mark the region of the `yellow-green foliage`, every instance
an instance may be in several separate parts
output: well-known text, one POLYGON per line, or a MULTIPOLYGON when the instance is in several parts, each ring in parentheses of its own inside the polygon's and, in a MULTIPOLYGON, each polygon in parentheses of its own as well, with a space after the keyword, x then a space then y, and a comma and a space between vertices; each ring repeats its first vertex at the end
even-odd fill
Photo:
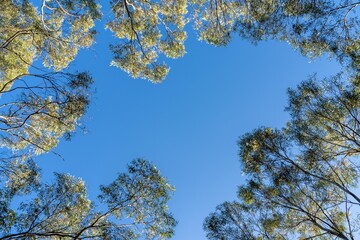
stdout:
POLYGON ((0 88, 4 90, 9 89, 15 80, 28 73, 28 69, 35 60, 42 59, 44 65, 57 71, 64 69, 73 61, 79 49, 84 47, 88 47, 92 44, 94 32, 90 29, 94 27, 94 21, 99 17, 98 6, 94 5, 92 1, 84 1, 80 0, 74 1, 69 5, 63 1, 49 0, 51 1, 43 1, 43 5, 39 9, 30 4, 28 1, 21 1, 3 0, 1 4, 0 41, 0 88))
POLYGON ((159 57, 162 53, 165 57, 176 58, 183 56, 185 52, 184 42, 186 38, 186 33, 184 29, 186 22, 187 4, 187 0, 173 1, 169 0, 153 1, 139 0, 141 1, 112 1, 111 5, 114 18, 106 25, 114 34, 117 37, 125 41, 124 43, 112 46, 111 48, 114 53, 114 58, 111 64, 121 68, 135 78, 144 78, 156 83, 162 81, 167 75, 169 68, 163 63, 159 63, 159 57))

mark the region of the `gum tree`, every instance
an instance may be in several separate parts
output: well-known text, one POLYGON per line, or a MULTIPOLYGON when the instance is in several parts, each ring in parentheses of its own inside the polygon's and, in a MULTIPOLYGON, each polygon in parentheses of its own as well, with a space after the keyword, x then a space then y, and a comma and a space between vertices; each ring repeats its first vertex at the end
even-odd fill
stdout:
MULTIPOLYGON (((147 161, 140 159, 135 159, 128 166, 128 172, 120 174, 112 183, 100 187, 101 192, 98 198, 100 206, 96 205, 88 199, 84 182, 82 180, 66 174, 55 173, 54 182, 49 184, 40 183, 38 177, 29 178, 27 184, 20 186, 4 187, 4 183, 0 182, 2 188, 0 192, 0 239, 136 239, 170 239, 173 235, 176 222, 166 206, 174 189, 153 165, 147 161), (18 196, 25 200, 19 203, 18 196)), ((33 176, 40 174, 37 168, 33 168, 33 176)))
POLYGON ((210 0, 191 0, 195 10, 195 28, 198 30, 200 38, 211 44, 218 45, 225 45, 229 43, 232 34, 237 34, 242 38, 247 39, 255 43, 262 40, 273 39, 287 42, 295 48, 300 50, 301 53, 310 57, 317 57, 324 53, 329 53, 336 56, 343 64, 359 70, 359 64, 360 22, 358 13, 360 2, 353 0, 340 1, 326 0, 313 1, 309 0, 210 0))
POLYGON ((268 128, 259 128, 245 135, 239 140, 240 152, 240 158, 246 178, 246 183, 238 188, 238 201, 224 203, 218 206, 216 210, 207 217, 204 223, 204 228, 209 239, 237 239, 242 238, 253 239, 356 239, 359 235, 359 222, 358 207, 360 203, 360 197, 357 190, 357 183, 359 178, 360 128, 360 79, 358 75, 351 78, 351 83, 341 82, 342 75, 337 75, 331 79, 327 79, 322 82, 316 81, 315 77, 299 85, 297 89, 289 90, 289 105, 288 109, 292 118, 285 128, 279 130, 268 128))

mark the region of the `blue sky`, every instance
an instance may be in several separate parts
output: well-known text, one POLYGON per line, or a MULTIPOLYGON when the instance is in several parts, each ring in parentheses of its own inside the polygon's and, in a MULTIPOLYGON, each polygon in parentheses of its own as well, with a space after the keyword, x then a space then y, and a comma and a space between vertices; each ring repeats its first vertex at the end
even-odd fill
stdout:
POLYGON ((100 32, 94 45, 90 49, 82 50, 76 60, 71 64, 71 69, 88 70, 94 77, 95 89, 91 106, 84 119, 88 132, 84 134, 80 132, 69 142, 62 141, 56 151, 64 157, 64 161, 52 154, 42 156, 38 161, 46 178, 53 172, 67 172, 82 178, 86 182, 90 198, 95 199, 98 193, 98 185, 110 183, 116 177, 117 173, 125 171, 127 162, 139 157, 152 161, 177 189, 170 203, 170 208, 179 222, 174 239, 179 240, 201 240, 206 238, 202 228, 203 219, 219 204, 227 200, 235 200, 237 188, 243 180, 239 163, 237 141, 239 136, 260 126, 282 127, 289 116, 283 110, 287 103, 286 89, 294 86, 316 71, 321 76, 327 76, 338 71, 338 66, 327 59, 319 59, 312 61, 303 57, 286 43, 264 42, 254 46, 235 37, 228 47, 218 48, 197 41, 195 32, 190 32, 186 45, 188 53, 182 59, 167 61, 172 68, 166 80, 160 84, 153 84, 147 81, 131 78, 119 69, 109 66, 111 55, 107 44, 114 41, 110 32, 101 29, 101 23, 98 22, 100 32))

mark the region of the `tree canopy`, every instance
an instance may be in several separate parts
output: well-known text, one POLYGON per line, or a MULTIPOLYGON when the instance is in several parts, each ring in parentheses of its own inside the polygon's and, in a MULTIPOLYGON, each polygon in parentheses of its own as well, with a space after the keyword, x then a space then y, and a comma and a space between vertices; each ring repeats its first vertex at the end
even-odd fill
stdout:
POLYGON ((94 27, 94 21, 100 17, 99 6, 93 1, 84 0, 74 1, 42 1, 41 6, 36 7, 29 1, 20 1, 4 0, 2 4, 2 10, 0 18, 0 92, 2 101, 0 109, 0 119, 1 137, 0 141, 2 148, 1 159, 22 155, 26 158, 36 154, 48 152, 56 146, 60 138, 73 132, 87 108, 89 101, 90 86, 93 80, 88 73, 71 73, 63 71, 75 58, 80 48, 88 47, 92 44, 95 32, 92 28, 94 27))
MULTIPOLYGON (((360 3, 352 0, 342 1, 323 0, 319 1, 281 0, 274 1, 190 0, 172 1, 162 0, 160 1, 110 1, 112 15, 108 20, 105 27, 111 30, 118 42, 114 41, 110 48, 114 56, 111 64, 120 68, 129 73, 132 77, 148 79, 153 82, 161 82, 170 70, 162 61, 161 55, 172 58, 182 57, 185 53, 184 41, 187 35, 184 27, 188 23, 192 24, 200 39, 219 46, 228 44, 233 33, 238 33, 241 37, 255 42, 268 39, 277 39, 288 42, 300 50, 303 54, 314 57, 326 52, 334 55, 354 72, 359 71, 359 33, 360 23, 356 12, 360 3)), ((1 144, 15 151, 29 146, 37 153, 50 151, 62 136, 73 131, 84 113, 89 102, 89 88, 92 82, 91 77, 86 73, 73 73, 61 72, 74 60, 80 48, 86 48, 92 45, 96 33, 94 29, 95 21, 101 18, 101 7, 95 0, 58 0, 40 1, 42 5, 35 5, 36 2, 21 0, 5 0, 2 4, 0 31, 0 92, 5 100, 4 95, 17 96, 14 101, 10 100, 1 105, 1 122, 5 125, 1 130, 4 136, 1 144), (51 120, 46 125, 41 119, 51 120), (13 84, 18 84, 12 89, 13 84)))
POLYGON ((101 192, 98 198, 101 205, 96 205, 88 199, 84 182, 80 179, 67 174, 55 173, 54 183, 41 183, 39 177, 39 171, 36 167, 32 167, 32 172, 28 179, 28 183, 25 187, 1 181, 0 200, 0 239, 137 239, 170 239, 173 235, 176 222, 166 206, 174 189, 151 163, 142 159, 135 159, 128 166, 128 172, 120 174, 112 183, 100 187, 101 192), (19 203, 15 198, 20 196, 25 200, 19 203))
POLYGON ((195 4, 196 14, 195 28, 199 31, 200 38, 212 44, 219 45, 225 45, 229 43, 232 33, 237 33, 240 37, 250 40, 255 43, 262 40, 273 39, 285 41, 301 51, 301 53, 310 57, 316 57, 326 53, 334 55, 342 62, 346 65, 359 69, 359 37, 360 25, 359 18, 356 12, 360 2, 348 0, 344 1, 322 0, 317 1, 307 0, 259 0, 211 0, 207 1, 201 0, 191 0, 195 4))
POLYGON ((359 83, 359 19, 356 13, 359 1, 218 1, 214 0, 200 3, 198 28, 204 33, 201 37, 208 42, 217 45, 225 45, 230 41, 232 33, 236 32, 242 37, 255 42, 266 39, 275 39, 287 42, 299 49, 302 54, 313 57, 326 53, 334 56, 343 64, 344 72, 319 82, 316 75, 301 83, 296 90, 289 89, 289 105, 287 110, 292 118, 283 129, 260 128, 241 137, 239 141, 241 161, 246 180, 245 184, 239 187, 237 201, 223 203, 205 219, 204 228, 209 239, 334 239, 356 239, 359 235, 359 230, 357 210, 360 198, 356 190, 359 174, 358 156, 359 152, 359 110, 360 106, 359 83), (233 12, 234 6, 239 10, 233 12))
POLYGON ((94 27, 94 21, 100 17, 99 7, 91 0, 82 0, 70 1, 66 0, 58 1, 43 1, 39 8, 35 7, 32 3, 26 0, 4 0, 2 3, 2 8, 0 30, 0 47, 1 51, 0 60, 1 72, 0 77, 1 88, 9 89, 16 79, 20 79, 28 73, 29 68, 33 65, 35 60, 41 60, 44 66, 59 71, 67 67, 71 61, 73 61, 80 48, 89 47, 93 42, 95 31, 91 29, 94 27))
POLYGON ((154 1, 143 0, 139 1, 111 1, 111 7, 114 17, 106 26, 123 42, 111 46, 114 56, 112 65, 119 67, 128 73, 133 77, 138 78, 138 77, 148 79, 154 82, 158 82, 164 79, 170 69, 164 64, 158 62, 159 54, 163 54, 167 57, 176 58, 183 56, 185 52, 184 42, 187 35, 184 29, 186 22, 185 14, 187 13, 187 0, 182 0, 176 1, 168 0, 154 1))
POLYGON ((210 214, 205 220, 204 227, 210 239, 290 239, 294 238, 305 239, 356 239, 359 235, 359 217, 356 213, 360 202, 360 197, 356 189, 359 176, 359 167, 358 156, 360 152, 360 118, 359 114, 360 104, 360 79, 358 75, 353 77, 350 83, 342 81, 342 75, 338 75, 323 81, 317 81, 315 76, 294 89, 289 89, 289 105, 287 109, 290 113, 291 119, 283 129, 260 128, 241 137, 239 141, 240 151, 240 158, 246 178, 246 184, 239 187, 238 194, 239 200, 232 202, 226 202, 218 206, 215 212, 210 214))
MULTIPOLYGON (((256 42, 261 40, 276 39, 288 42, 305 54, 311 56, 318 56, 325 52, 335 54, 342 61, 349 60, 354 67, 359 68, 359 39, 360 23, 356 12, 360 2, 353 0, 340 1, 328 0, 315 1, 305 0, 260 0, 191 0, 171 1, 167 0, 155 1, 110 1, 112 15, 105 25, 120 42, 112 44, 111 49, 114 54, 112 64, 119 67, 134 77, 139 77, 158 82, 164 79, 169 69, 159 58, 160 54, 172 58, 178 58, 185 54, 184 42, 187 35, 184 28, 187 23, 191 24, 198 33, 199 38, 215 45, 225 45, 230 41, 232 33, 237 33, 243 38, 256 42)), ((1 80, 3 84, 28 72, 29 67, 36 59, 41 59, 45 65, 58 71, 68 66, 81 48, 89 47, 93 42, 95 32, 94 27, 95 21, 101 18, 100 5, 94 0, 58 0, 40 1, 42 5, 34 5, 35 2, 24 0, 5 0, 2 4, 3 8, 0 27, 1 59, 1 80)))
MULTIPOLYGON (((263 40, 274 39, 287 42, 305 56, 316 57, 326 53, 340 61, 345 72, 319 83, 315 76, 289 92, 291 121, 282 129, 261 128, 242 137, 239 142, 241 161, 248 178, 247 183, 239 188, 239 201, 222 203, 206 220, 204 225, 210 239, 279 239, 295 237, 326 239, 332 238, 353 239, 357 237, 358 219, 350 212, 360 204, 360 198, 354 190, 359 174, 356 158, 359 151, 359 117, 360 21, 357 13, 360 2, 353 0, 336 1, 332 0, 178 0, 111 0, 111 13, 104 26, 114 34, 114 41, 110 47, 113 57, 111 64, 125 71, 132 77, 146 79, 157 84, 164 80, 170 69, 164 59, 182 57, 186 52, 187 24, 191 25, 200 39, 217 46, 228 45, 234 33, 255 43, 263 40)), ((90 47, 94 42, 96 21, 102 19, 101 6, 96 0, 3 0, 1 4, 0 23, 0 129, 0 221, 1 239, 32 238, 96 238, 135 239, 142 235, 148 238, 171 238, 176 221, 165 209, 172 188, 152 165, 142 160, 135 160, 129 167, 129 173, 120 175, 111 185, 101 187, 102 194, 98 197, 108 210, 101 213, 87 198, 83 181, 66 174, 55 174, 54 184, 41 183, 39 170, 32 158, 37 155, 52 151, 62 137, 70 137, 80 124, 89 104, 93 79, 88 72, 69 72, 67 68, 76 57, 80 49, 90 47), (15 210, 12 205, 15 197, 26 195, 32 200, 23 203, 15 210)))

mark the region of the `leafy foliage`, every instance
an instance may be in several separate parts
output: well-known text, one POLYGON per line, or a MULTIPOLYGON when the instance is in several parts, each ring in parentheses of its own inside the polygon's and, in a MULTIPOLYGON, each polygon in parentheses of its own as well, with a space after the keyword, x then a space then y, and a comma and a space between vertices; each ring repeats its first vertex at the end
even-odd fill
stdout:
POLYGON ((11 154, 23 152, 26 155, 38 154, 49 151, 57 145, 59 138, 65 134, 69 134, 76 129, 79 119, 85 112, 89 102, 88 90, 93 79, 86 73, 72 74, 59 72, 39 75, 35 74, 27 75, 27 78, 18 79, 16 85, 9 90, 3 90, 2 93, 12 93, 14 98, 0 105, 0 119, 1 143, 4 148, 8 148, 11 154))
POLYGON ((100 17, 99 8, 93 0, 77 0, 73 1, 65 0, 43 0, 40 9, 40 13, 29 1, 23 0, 4 0, 2 3, 2 8, 0 30, 0 86, 2 89, 6 86, 5 90, 9 89, 15 80, 27 74, 29 68, 37 58, 41 58, 45 66, 54 68, 55 71, 59 71, 67 67, 70 62, 73 61, 79 49, 83 47, 89 47, 92 43, 95 32, 91 29, 94 25, 94 21, 100 17))
POLYGON ((315 57, 327 52, 334 54, 342 61, 356 70, 360 69, 359 62, 360 24, 358 14, 356 14, 357 9, 360 5, 360 2, 349 0, 344 1, 322 0, 316 1, 306 0, 202 0, 191 0, 194 6, 195 28, 198 29, 200 38, 212 44, 219 45, 225 45, 230 41, 232 32, 238 33, 244 39, 249 39, 255 43, 261 40, 272 39, 276 39, 288 42, 296 48, 300 49, 301 53, 311 57, 315 57))
MULTIPOLYGON (((343 62, 355 69, 359 70, 359 37, 360 25, 357 13, 360 2, 353 0, 340 1, 328 0, 313 1, 309 0, 196 0, 183 0, 178 1, 162 0, 158 1, 148 0, 111 0, 110 4, 112 15, 105 26, 112 31, 119 42, 111 45, 111 50, 114 54, 112 65, 119 67, 135 78, 144 78, 154 82, 160 82, 165 78, 169 70, 165 63, 161 63, 161 55, 172 58, 178 58, 185 54, 184 42, 187 36, 184 26, 189 22, 193 22, 200 39, 219 46, 228 44, 232 33, 237 33, 244 38, 256 42, 267 39, 276 39, 288 42, 307 56, 315 57, 327 52, 334 54, 343 62)), ((66 67, 75 57, 80 48, 88 47, 93 43, 94 33, 94 21, 101 17, 100 6, 93 0, 42 0, 38 10, 31 2, 24 0, 5 0, 2 4, 3 10, 1 15, 0 34, 0 76, 1 84, 5 84, 21 75, 27 73, 29 66, 36 58, 41 58, 45 66, 54 68, 57 72, 66 67)))
POLYGON ((17 162, 27 159, 33 155, 48 152, 55 147, 62 136, 69 136, 75 129, 86 110, 89 103, 89 92, 92 80, 88 73, 67 73, 61 72, 75 57, 80 48, 88 47, 92 44, 95 32, 93 31, 94 21, 100 17, 99 7, 93 0, 43 0, 38 8, 26 0, 3 0, 2 5, 2 11, 0 17, 0 89, 2 103, 0 105, 0 143, 2 148, 1 161, 12 158, 17 162), (40 60, 46 68, 35 66, 35 62, 40 60), (50 73, 45 69, 50 68, 50 73))
MULTIPOLYGON (((13 209, 14 196, 20 196, 20 191, 9 192, 9 188, 3 188, 0 192, 0 217, 0 239, 82 239, 86 238, 97 239, 138 239, 142 237, 149 239, 169 239, 173 234, 173 228, 177 223, 167 209, 166 205, 174 188, 168 184, 165 178, 161 176, 159 171, 150 162, 140 159, 135 159, 128 165, 128 173, 119 174, 116 180, 107 186, 101 186, 100 202, 105 204, 104 211, 98 211, 94 204, 87 198, 85 185, 82 180, 69 175, 56 173, 54 184, 42 184, 33 189, 30 196, 24 198, 30 198, 20 203, 17 209, 13 209)), ((36 183, 32 182, 28 186, 36 183)))
MULTIPOLYGON (((350 209, 360 204, 359 198, 353 190, 356 185, 359 173, 356 158, 359 151, 359 77, 360 25, 357 13, 360 2, 353 0, 336 1, 332 0, 193 0, 189 1, 151 0, 111 0, 112 17, 106 25, 119 41, 110 47, 114 55, 112 65, 119 67, 131 76, 162 82, 169 70, 165 63, 160 63, 162 57, 177 58, 185 54, 185 24, 192 21, 201 39, 218 46, 229 44, 233 32, 255 43, 261 40, 274 39, 288 42, 307 56, 316 57, 326 52, 336 56, 348 69, 351 80, 349 86, 341 82, 342 74, 319 84, 314 78, 302 84, 298 89, 289 91, 291 120, 286 128, 279 130, 261 128, 243 137, 239 143, 244 170, 249 176, 247 183, 239 189, 240 202, 224 203, 206 220, 205 227, 211 239, 279 239, 293 237, 327 239, 336 238, 353 239, 358 229, 357 218, 350 214, 350 209)), ((48 185, 39 183, 39 170, 31 159, 33 155, 51 151, 62 136, 69 136, 75 130, 89 103, 89 90, 93 79, 86 73, 66 73, 62 72, 74 59, 80 49, 91 46, 95 36, 94 22, 101 17, 100 6, 93 0, 42 0, 37 8, 29 0, 2 0, 0 19, 0 92, 3 102, 0 106, 0 142, 2 149, 0 160, 1 189, 0 194, 0 228, 3 238, 107 238, 134 239, 143 235, 147 238, 171 238, 175 220, 166 212, 166 203, 172 189, 153 166, 139 159, 130 165, 129 174, 124 174, 108 186, 102 186, 100 200, 107 205, 108 212, 98 212, 87 198, 84 184, 80 180, 65 174, 56 174, 55 183, 48 185), (30 203, 23 203, 18 210, 11 209, 11 204, 15 196, 32 193, 30 203), (131 218, 132 222, 119 223, 125 218, 131 218), (43 63, 42 67, 34 66, 39 62, 43 63)))
MULTIPOLYGON (((177 1, 162 0, 158 1, 142 1, 115 0, 110 2, 113 15, 106 25, 121 42, 110 46, 115 55, 112 64, 121 68, 134 77, 146 78, 154 82, 159 82, 164 79, 169 69, 165 64, 159 63, 159 57, 162 53, 167 57, 176 58, 182 56, 185 52, 184 42, 187 34, 184 29, 186 23, 193 20, 201 38, 214 45, 226 45, 231 39, 231 32, 238 32, 242 37, 256 41, 272 38, 288 41, 307 55, 317 56, 324 52, 336 53, 340 60, 347 61, 357 72, 359 61, 359 19, 355 13, 360 3, 349 0, 340 2, 327 0, 315 1, 285 0, 271 1, 193 0, 189 2, 185 0, 177 1), (188 4, 192 12, 187 13, 188 4)), ((0 106, 1 142, 2 146, 16 152, 21 151, 29 155, 47 152, 56 146, 61 137, 74 131, 89 102, 89 87, 92 79, 86 73, 74 74, 58 72, 67 67, 75 57, 80 48, 89 47, 93 42, 95 32, 92 28, 95 20, 101 17, 99 5, 93 0, 43 0, 37 9, 30 1, 18 0, 5 0, 2 4, 0 31, 0 92, 5 103, 0 106), (37 59, 41 59, 45 67, 51 68, 55 71, 51 73, 44 72, 44 67, 32 66, 37 59), (33 73, 28 73, 31 66, 33 73)))
POLYGON ((151 1, 153 0, 128 1, 126 0, 122 1, 112 0, 111 7, 115 18, 106 25, 110 30, 114 32, 115 36, 123 40, 123 42, 116 45, 111 46, 111 49, 114 53, 114 58, 111 64, 121 68, 136 78, 145 78, 154 82, 158 82, 164 79, 170 69, 164 64, 157 63, 159 53, 163 53, 166 57, 175 58, 182 57, 185 53, 184 42, 186 38, 186 32, 183 30, 186 22, 185 15, 187 13, 186 4, 186 0, 173 1, 169 0, 151 1))
POLYGON ((288 109, 292 117, 286 128, 279 130, 274 130, 270 128, 261 128, 242 137, 239 142, 241 161, 243 165, 243 170, 247 177, 246 184, 240 187, 238 192, 239 200, 235 202, 227 202, 222 204, 205 220, 204 227, 210 239, 238 239, 242 237, 249 239, 288 239, 292 238, 307 239, 355 239, 359 233, 359 220, 357 212, 357 208, 360 203, 360 198, 356 190, 357 182, 360 175, 358 157, 360 150, 360 118, 359 114, 360 106, 359 76, 352 76, 351 84, 346 84, 341 81, 342 75, 338 75, 319 84, 315 77, 303 83, 294 90, 289 90, 290 102, 288 109))

